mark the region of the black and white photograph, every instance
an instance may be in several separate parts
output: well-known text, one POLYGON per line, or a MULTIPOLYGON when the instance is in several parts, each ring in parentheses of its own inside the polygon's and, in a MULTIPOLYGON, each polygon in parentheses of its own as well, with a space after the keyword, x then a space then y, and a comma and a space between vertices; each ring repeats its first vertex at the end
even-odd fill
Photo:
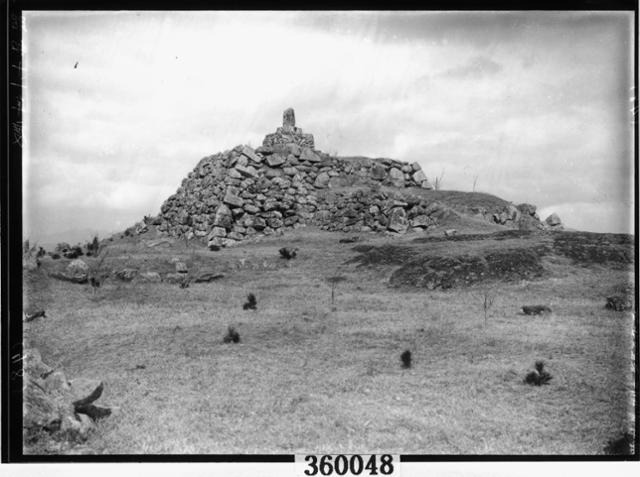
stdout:
POLYGON ((402 456, 538 456, 637 459, 636 364, 637 342, 635 177, 635 11, 333 11, 23 10, 21 16, 22 317, 22 436, 22 455, 29 457, 266 455, 317 456, 334 456, 335 472, 358 465, 387 476, 402 456))

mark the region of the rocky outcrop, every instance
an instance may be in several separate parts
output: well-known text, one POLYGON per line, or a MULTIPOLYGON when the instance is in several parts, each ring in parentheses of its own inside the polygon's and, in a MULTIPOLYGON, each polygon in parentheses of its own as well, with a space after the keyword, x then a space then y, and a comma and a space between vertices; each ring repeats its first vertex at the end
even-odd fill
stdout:
POLYGON ((104 388, 103 383, 92 379, 80 378, 69 381, 62 370, 55 370, 43 363, 38 349, 33 348, 23 351, 23 429, 26 446, 44 438, 53 438, 57 440, 67 440, 75 443, 84 441, 95 427, 94 421, 112 414, 109 408, 94 405, 95 401, 100 398, 104 388))
POLYGON ((409 204, 389 206, 387 198, 363 197, 362 192, 344 192, 340 198, 345 203, 337 202, 333 196, 324 192, 350 187, 357 183, 371 186, 390 185, 401 188, 412 187, 432 188, 418 163, 410 164, 389 159, 345 158, 332 157, 314 148, 313 137, 295 126, 295 116, 292 109, 284 112, 283 127, 265 138, 263 145, 255 150, 247 146, 238 146, 230 151, 203 158, 182 183, 181 188, 162 205, 160 215, 153 220, 160 232, 173 237, 195 237, 207 241, 210 246, 230 246, 257 235, 270 235, 305 224, 315 224, 327 230, 387 230, 402 232, 411 227, 425 228, 432 224, 427 217, 419 217, 418 209, 411 211, 409 204))

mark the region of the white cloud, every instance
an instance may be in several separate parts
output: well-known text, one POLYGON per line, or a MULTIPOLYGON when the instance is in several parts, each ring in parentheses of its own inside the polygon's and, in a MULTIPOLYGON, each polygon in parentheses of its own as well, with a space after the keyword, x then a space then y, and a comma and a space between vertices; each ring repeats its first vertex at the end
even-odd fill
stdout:
MULTIPOLYGON (((598 23, 596 14, 590 22, 558 22, 558 16, 533 15, 534 22, 521 21, 516 29, 506 16, 466 15, 425 15, 408 18, 392 14, 247 13, 121 12, 87 14, 28 12, 25 55, 28 110, 24 126, 30 140, 24 162, 29 207, 40 208, 32 217, 42 217, 55 208, 74 208, 90 199, 103 207, 102 220, 112 224, 123 221, 123 204, 131 217, 159 210, 165 191, 172 193, 201 157, 248 142, 256 145, 279 125, 283 108, 295 107, 299 126, 315 135, 318 148, 343 154, 418 160, 429 177, 446 170, 446 187, 470 190, 475 174, 483 190, 517 202, 526 201, 542 205, 566 202, 593 202, 619 199, 628 183, 631 136, 627 97, 631 79, 623 72, 630 66, 620 34, 620 23, 598 23)), ((60 229, 85 225, 72 223, 76 215, 58 213, 60 229)))

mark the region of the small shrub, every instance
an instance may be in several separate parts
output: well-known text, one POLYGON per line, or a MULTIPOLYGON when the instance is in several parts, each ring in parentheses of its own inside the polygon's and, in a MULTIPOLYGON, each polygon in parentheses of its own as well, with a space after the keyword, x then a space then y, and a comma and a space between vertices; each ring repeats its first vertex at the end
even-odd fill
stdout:
POLYGON ((607 296, 605 308, 616 311, 623 311, 632 310, 633 306, 631 299, 625 295, 616 295, 608 297, 607 296))
POLYGON ((251 293, 247 296, 247 300, 248 301, 243 304, 243 309, 246 310, 256 310, 257 303, 255 295, 251 293))
POLYGON ((549 383, 552 377, 548 372, 544 370, 544 361, 536 361, 535 365, 535 369, 527 374, 524 380, 527 384, 538 386, 550 384, 549 383))
POLYGON ((360 240, 358 236, 354 236, 352 237, 344 238, 339 240, 339 243, 354 243, 359 241, 360 240))
POLYGON ((526 315, 535 315, 548 314, 552 312, 551 308, 545 305, 530 305, 528 306, 522 306, 522 312, 526 315))
POLYGON ((633 445, 634 441, 633 437, 629 432, 625 432, 621 437, 617 439, 610 439, 604 449, 605 454, 610 455, 633 455, 633 445))
MULTIPOLYGON (((340 275, 337 275, 326 278, 327 282, 331 285, 331 304, 333 308, 333 306, 335 301, 335 290, 337 283, 339 283, 343 281, 346 281, 346 277, 340 275)), ((332 308, 332 311, 336 311, 334 310, 332 308)))
POLYGON ((230 342, 236 343, 240 342, 240 336, 233 326, 229 326, 227 330, 227 332, 223 339, 224 344, 225 343, 232 343, 230 342))
POLYGON ((295 258, 297 254, 298 249, 297 248, 291 249, 284 247, 279 250, 279 251, 281 258, 283 258, 289 260, 295 258))
POLYGON ((401 355, 402 367, 406 369, 406 368, 410 368, 412 363, 412 354, 410 350, 405 350, 401 355))

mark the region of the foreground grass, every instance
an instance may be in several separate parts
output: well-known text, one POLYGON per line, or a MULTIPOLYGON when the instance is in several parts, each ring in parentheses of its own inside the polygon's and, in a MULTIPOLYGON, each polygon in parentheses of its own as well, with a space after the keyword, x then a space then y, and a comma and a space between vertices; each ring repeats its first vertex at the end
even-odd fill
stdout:
MULTIPOLYGON (((606 442, 633 427, 632 314, 604 310, 607 286, 630 279, 628 273, 604 268, 574 268, 559 262, 548 279, 493 287, 497 297, 485 327, 479 287, 452 291, 400 291, 386 287, 387 269, 359 269, 344 262, 356 255, 351 245, 337 244, 337 235, 298 231, 297 235, 217 252, 198 251, 198 263, 226 271, 224 280, 183 289, 171 284, 109 283, 95 295, 85 286, 49 281, 47 319, 25 324, 25 340, 40 349, 45 363, 63 367, 69 376, 99 377, 106 383, 102 400, 116 409, 86 444, 87 453, 306 453, 367 452, 447 454, 601 454, 606 442), (540 358, 554 377, 549 386, 531 387, 522 383, 525 372, 540 358), (518 315, 522 304, 549 304, 555 312, 543 318, 518 315), (280 246, 300 247, 299 258, 290 262, 277 258, 280 246), (338 274, 347 278, 336 286, 336 303, 330 304, 330 286, 325 279, 338 274), (240 344, 222 344, 228 324, 240 332, 240 344), (244 311, 241 306, 249 291, 257 295, 258 311, 244 311), (411 369, 401 369, 399 355, 410 348, 415 360, 411 369)), ((179 249, 166 256, 134 248, 112 260, 163 266, 179 249)))

